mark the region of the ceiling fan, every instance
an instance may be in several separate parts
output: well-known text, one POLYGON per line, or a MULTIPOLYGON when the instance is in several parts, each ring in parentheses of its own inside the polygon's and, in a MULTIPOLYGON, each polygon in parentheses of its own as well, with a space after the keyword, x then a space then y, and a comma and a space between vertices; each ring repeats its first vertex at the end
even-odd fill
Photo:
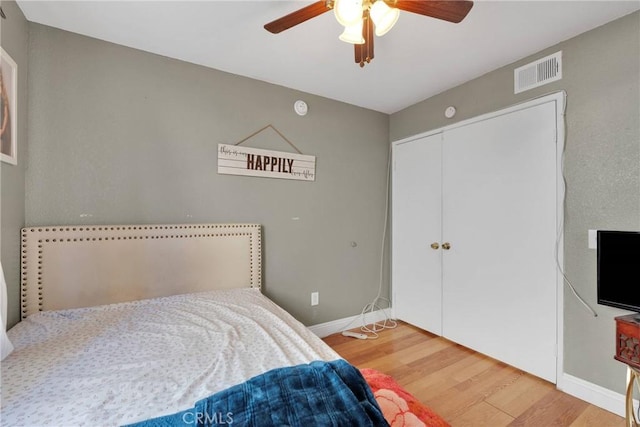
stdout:
POLYGON ((382 36, 391 29, 398 19, 400 10, 427 16, 455 23, 461 22, 473 6, 473 1, 465 0, 447 0, 443 1, 431 0, 320 0, 264 25, 265 29, 270 32, 276 34, 295 26, 333 9, 339 23, 345 27, 344 32, 338 37, 343 41, 354 44, 355 54, 355 62, 362 67, 374 58, 374 40, 373 35, 382 36))

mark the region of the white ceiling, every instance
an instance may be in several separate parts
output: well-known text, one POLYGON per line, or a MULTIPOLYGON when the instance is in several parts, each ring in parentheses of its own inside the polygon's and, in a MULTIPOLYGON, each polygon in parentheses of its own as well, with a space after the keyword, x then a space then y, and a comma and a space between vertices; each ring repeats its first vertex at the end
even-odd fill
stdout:
POLYGON ((276 35, 263 30, 264 24, 307 5, 308 1, 41 1, 17 0, 18 4, 28 20, 130 47, 253 78, 386 113, 392 113, 559 42, 640 9, 640 0, 612 1, 521 1, 476 1, 467 18, 458 25, 402 11, 399 21, 387 35, 375 39, 375 60, 361 69, 354 61, 353 47, 337 39, 341 29, 331 11, 276 35))

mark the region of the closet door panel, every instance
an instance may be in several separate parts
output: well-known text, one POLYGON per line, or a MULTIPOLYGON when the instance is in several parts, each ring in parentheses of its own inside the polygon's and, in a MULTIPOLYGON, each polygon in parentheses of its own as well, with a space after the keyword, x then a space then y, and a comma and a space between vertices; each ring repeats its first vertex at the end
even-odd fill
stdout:
POLYGON ((555 103, 551 102, 446 131, 443 144, 443 241, 451 243, 451 249, 443 252, 443 333, 445 337, 553 382, 556 378, 556 264, 555 260, 556 224, 556 118, 555 103))
POLYGON ((437 134, 394 146, 393 200, 392 225, 393 234, 392 247, 392 269, 393 305, 396 317, 421 328, 439 335, 442 333, 442 291, 441 287, 442 251, 438 249, 432 249, 430 245, 441 242, 441 146, 442 134, 437 134))

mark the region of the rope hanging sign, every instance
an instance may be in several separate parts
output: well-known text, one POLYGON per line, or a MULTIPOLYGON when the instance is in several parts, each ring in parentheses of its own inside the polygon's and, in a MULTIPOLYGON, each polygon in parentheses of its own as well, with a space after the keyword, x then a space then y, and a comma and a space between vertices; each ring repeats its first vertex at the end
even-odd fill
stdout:
POLYGON ((225 174, 310 181, 315 181, 315 156, 302 154, 285 136, 271 125, 268 125, 234 145, 224 144, 218 144, 218 174, 225 174), (271 128, 290 145, 295 149, 297 153, 275 151, 239 146, 244 142, 267 128, 271 128))

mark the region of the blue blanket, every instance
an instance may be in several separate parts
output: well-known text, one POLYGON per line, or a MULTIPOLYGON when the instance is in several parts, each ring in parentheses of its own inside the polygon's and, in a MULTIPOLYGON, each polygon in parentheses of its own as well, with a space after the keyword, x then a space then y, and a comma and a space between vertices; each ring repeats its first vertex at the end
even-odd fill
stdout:
POLYGON ((330 362, 316 361, 306 365, 275 369, 253 378, 244 383, 229 388, 197 402, 193 408, 178 413, 133 424, 128 427, 216 426, 229 425, 258 427, 277 426, 303 426, 308 427, 331 426, 388 426, 376 402, 371 390, 358 370, 343 360, 330 362))

